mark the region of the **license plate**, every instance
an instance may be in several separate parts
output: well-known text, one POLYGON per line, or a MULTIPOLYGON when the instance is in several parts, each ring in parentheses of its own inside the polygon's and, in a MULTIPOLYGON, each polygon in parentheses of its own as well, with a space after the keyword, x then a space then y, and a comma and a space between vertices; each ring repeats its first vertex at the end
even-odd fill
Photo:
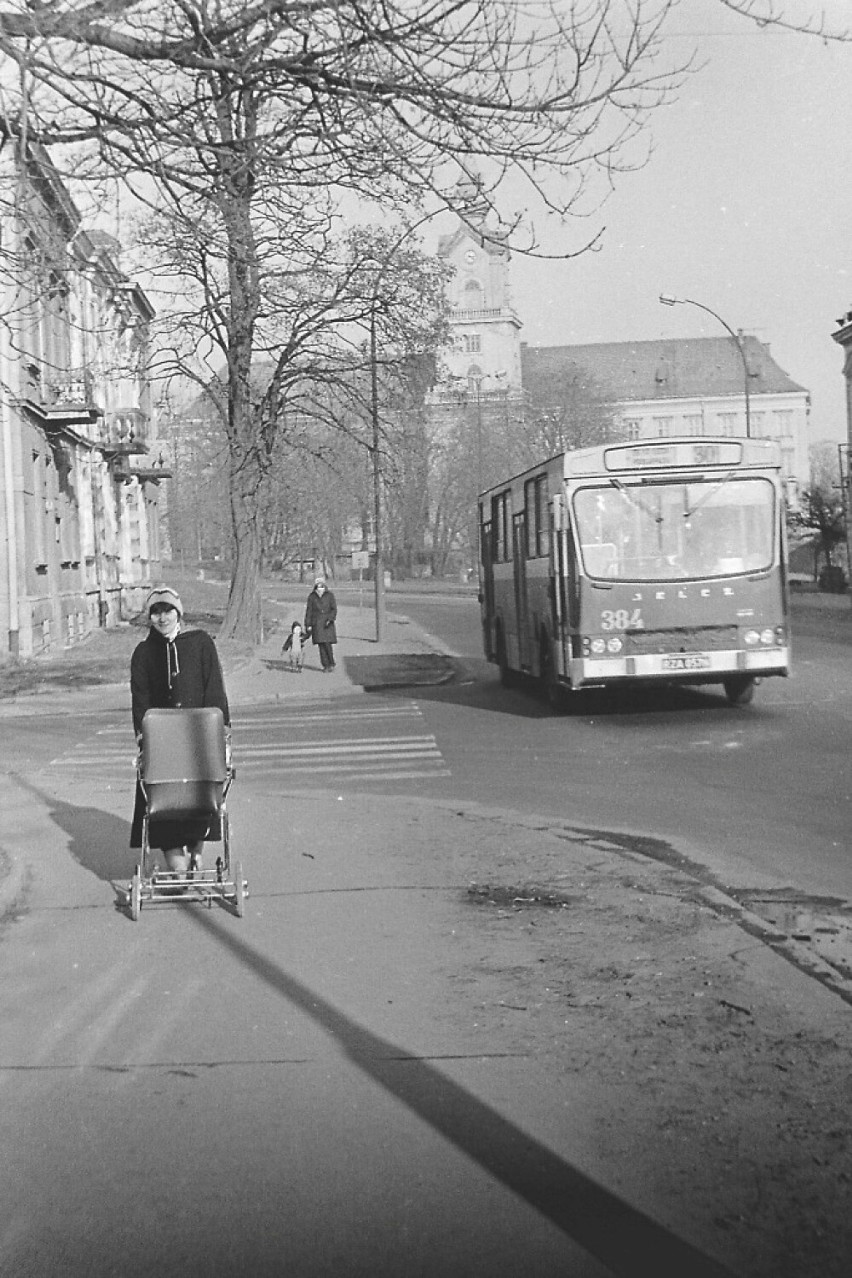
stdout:
POLYGON ((710 659, 709 655, 702 653, 698 654, 662 656, 662 671, 687 671, 708 669, 710 665, 710 659))

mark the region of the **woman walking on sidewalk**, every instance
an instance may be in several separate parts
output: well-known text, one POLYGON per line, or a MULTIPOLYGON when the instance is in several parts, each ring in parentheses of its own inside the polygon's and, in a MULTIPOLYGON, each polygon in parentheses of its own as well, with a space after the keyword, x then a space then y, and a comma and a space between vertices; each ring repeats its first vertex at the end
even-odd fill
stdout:
POLYGON ((310 632, 312 643, 318 647, 323 673, 331 673, 335 667, 333 646, 337 641, 335 624, 337 615, 337 607, 334 594, 328 589, 324 577, 317 577, 307 601, 305 616, 305 628, 310 632))

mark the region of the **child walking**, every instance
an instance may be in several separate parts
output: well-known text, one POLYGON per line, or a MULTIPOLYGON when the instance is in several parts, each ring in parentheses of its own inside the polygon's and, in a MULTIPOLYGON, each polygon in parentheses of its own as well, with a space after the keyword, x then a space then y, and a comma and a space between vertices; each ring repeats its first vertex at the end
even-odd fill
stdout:
POLYGON ((290 632, 283 645, 282 652, 289 654, 289 670, 302 674, 303 660, 302 648, 307 639, 308 635, 305 629, 300 622, 296 620, 292 623, 290 632))

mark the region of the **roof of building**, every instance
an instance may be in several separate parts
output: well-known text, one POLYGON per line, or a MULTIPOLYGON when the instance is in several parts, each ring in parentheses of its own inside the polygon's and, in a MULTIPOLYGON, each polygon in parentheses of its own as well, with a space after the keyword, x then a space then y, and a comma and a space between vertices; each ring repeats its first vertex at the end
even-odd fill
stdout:
MULTIPOLYGON (((535 402, 549 398, 549 389, 556 379, 579 369, 606 398, 618 401, 663 400, 744 394, 744 365, 734 340, 727 337, 711 337, 537 347, 521 344, 523 386, 535 402)), ((774 361, 768 346, 749 334, 741 337, 750 374, 749 387, 751 394, 808 393, 774 361)))

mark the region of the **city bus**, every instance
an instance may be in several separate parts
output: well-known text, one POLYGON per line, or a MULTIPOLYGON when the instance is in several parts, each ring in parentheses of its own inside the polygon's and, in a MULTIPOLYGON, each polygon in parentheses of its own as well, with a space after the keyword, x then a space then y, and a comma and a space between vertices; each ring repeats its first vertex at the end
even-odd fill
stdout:
POLYGON ((571 690, 657 683, 720 684, 732 705, 749 703, 759 679, 788 675, 790 662, 784 496, 780 449, 774 441, 745 438, 689 437, 614 443, 562 453, 482 493, 479 498, 481 573, 480 601, 485 656, 499 667, 504 684, 526 675, 538 680, 547 699, 557 706, 571 690))

